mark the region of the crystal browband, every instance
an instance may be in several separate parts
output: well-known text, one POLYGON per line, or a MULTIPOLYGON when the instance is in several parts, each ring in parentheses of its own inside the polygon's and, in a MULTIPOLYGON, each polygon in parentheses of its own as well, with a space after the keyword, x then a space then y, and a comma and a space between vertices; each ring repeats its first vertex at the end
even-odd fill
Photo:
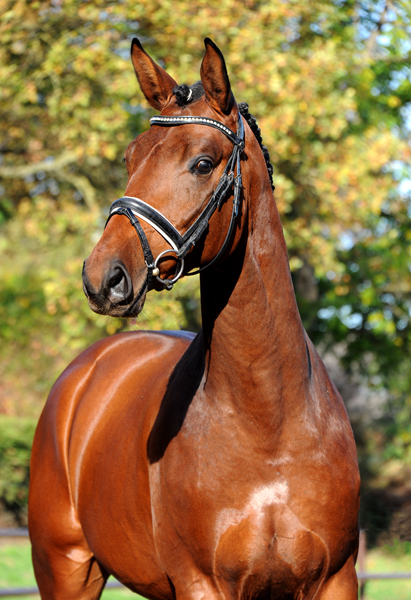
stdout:
POLYGON ((235 145, 242 149, 243 149, 245 145, 243 140, 232 132, 230 129, 218 121, 207 117, 191 116, 168 117, 160 115, 158 116, 153 116, 150 120, 150 125, 163 125, 168 126, 173 125, 196 124, 208 125, 217 129, 224 133, 230 140, 235 145))

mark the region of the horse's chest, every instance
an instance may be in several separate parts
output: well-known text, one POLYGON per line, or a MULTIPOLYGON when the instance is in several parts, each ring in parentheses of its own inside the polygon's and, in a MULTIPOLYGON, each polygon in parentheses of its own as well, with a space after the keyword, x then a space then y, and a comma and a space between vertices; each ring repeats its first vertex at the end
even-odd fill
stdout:
POLYGON ((307 582, 319 575, 324 564, 325 554, 325 546, 318 536, 305 528, 286 503, 287 488, 281 483, 257 489, 251 499, 253 504, 248 504, 243 511, 226 510, 221 512, 217 521, 215 555, 216 571, 227 581, 241 581, 241 586, 252 587, 248 591, 252 596, 259 595, 265 589, 275 589, 278 585, 283 589, 289 585, 292 590, 302 582, 307 582))
MULTIPOLYGON (((317 535, 307 530, 288 506, 289 490, 287 482, 283 479, 251 488, 243 478, 235 485, 227 480, 224 488, 222 479, 215 474, 220 484, 214 490, 204 489, 205 481, 199 477, 197 483, 202 490, 181 480, 175 487, 172 497, 164 495, 162 502, 156 503, 156 494, 153 488, 153 501, 154 533, 161 560, 172 579, 178 578, 181 568, 186 574, 192 572, 194 580, 199 574, 213 574, 214 579, 231 597, 248 596, 261 597, 270 589, 270 596, 277 588, 293 590, 316 579, 323 569, 326 553, 324 544, 317 535)), ((156 486, 157 492, 161 494, 166 486, 167 477, 161 478, 161 469, 158 469, 156 486)))
MULTIPOLYGON (((246 428, 230 424, 230 416, 211 419, 202 414, 191 420, 190 413, 178 435, 170 444, 163 459, 149 466, 154 539, 160 560, 174 584, 180 579, 197 581, 200 577, 211 577, 217 587, 225 588, 231 597, 275 597, 286 590, 291 594, 300 589, 312 587, 329 566, 329 524, 322 508, 329 491, 329 474, 326 469, 322 471, 321 501, 312 484, 307 490, 302 480, 315 481, 318 476, 318 464, 296 450, 292 458, 276 454, 276 460, 268 460, 257 441, 251 441, 246 428), (313 524, 326 520, 319 528, 313 524), (320 536, 312 530, 321 530, 320 536)), ((329 501, 331 514, 338 513, 338 501, 329 501)), ((345 547, 344 539, 339 546, 345 547)))

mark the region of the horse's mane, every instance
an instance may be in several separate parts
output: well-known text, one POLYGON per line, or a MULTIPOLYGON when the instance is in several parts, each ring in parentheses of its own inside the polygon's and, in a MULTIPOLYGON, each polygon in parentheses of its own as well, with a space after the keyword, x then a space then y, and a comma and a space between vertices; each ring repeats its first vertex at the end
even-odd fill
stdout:
MULTIPOLYGON (((241 114, 247 122, 259 144, 263 153, 271 183, 271 187, 274 191, 275 188, 273 184, 273 167, 270 160, 270 156, 267 148, 262 142, 262 138, 261 131, 254 116, 249 111, 249 107, 246 102, 237 103, 241 114)), ((173 92, 179 106, 183 106, 193 101, 200 99, 204 94, 204 89, 200 80, 190 87, 184 84, 174 87, 173 92)))
POLYGON ((261 131, 258 125, 255 117, 249 112, 249 108, 247 102, 238 103, 238 107, 241 114, 247 122, 249 126, 257 140, 262 150, 269 176, 272 190, 276 189, 273 183, 273 167, 270 160, 270 156, 267 148, 262 142, 262 138, 261 131))

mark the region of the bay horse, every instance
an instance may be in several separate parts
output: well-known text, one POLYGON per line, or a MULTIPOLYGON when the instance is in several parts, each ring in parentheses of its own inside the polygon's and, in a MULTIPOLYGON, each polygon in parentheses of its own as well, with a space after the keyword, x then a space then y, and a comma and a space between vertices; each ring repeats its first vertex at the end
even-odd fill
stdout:
POLYGON ((359 477, 354 439, 344 406, 301 322, 292 285, 283 233, 272 190, 269 159, 257 126, 244 104, 236 105, 223 56, 216 45, 206 38, 200 81, 192 86, 180 85, 149 57, 138 40, 133 40, 131 51, 133 65, 143 94, 160 115, 152 118, 150 129, 133 140, 125 152, 128 181, 124 197, 113 203, 104 234, 84 265, 83 283, 91 308, 98 313, 128 317, 138 316, 149 290, 169 288, 193 269, 199 269, 203 328, 198 335, 167 332, 127 332, 102 340, 83 352, 64 372, 53 387, 38 426, 33 446, 29 506, 29 524, 35 572, 42 599, 85 600, 98 599, 110 573, 132 590, 152 600, 288 600, 292 599, 353 600, 357 598, 356 558, 358 542, 359 477))

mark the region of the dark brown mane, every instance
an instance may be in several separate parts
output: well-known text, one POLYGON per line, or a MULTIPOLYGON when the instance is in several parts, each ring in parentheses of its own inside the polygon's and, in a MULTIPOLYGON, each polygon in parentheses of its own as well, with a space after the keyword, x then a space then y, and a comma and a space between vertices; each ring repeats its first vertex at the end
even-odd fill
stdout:
POLYGON ((267 148, 262 142, 262 138, 261 131, 257 123, 256 119, 249 111, 249 107, 246 102, 242 102, 237 105, 241 114, 247 122, 250 128, 253 132, 260 146, 263 153, 269 175, 272 190, 276 189, 273 183, 273 167, 271 163, 270 156, 267 148))

